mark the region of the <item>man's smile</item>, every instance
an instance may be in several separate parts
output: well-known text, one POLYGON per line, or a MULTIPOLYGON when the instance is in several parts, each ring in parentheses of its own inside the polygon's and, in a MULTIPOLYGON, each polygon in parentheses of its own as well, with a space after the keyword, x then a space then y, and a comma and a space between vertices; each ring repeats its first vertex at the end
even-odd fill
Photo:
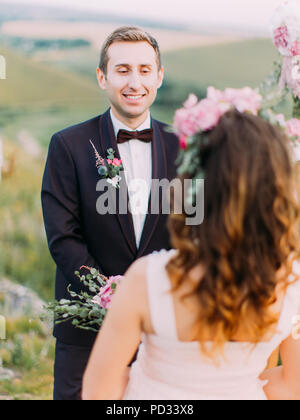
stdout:
POLYGON ((123 98, 124 96, 127 100, 132 101, 138 101, 145 97, 147 95, 145 94, 136 95, 130 94, 123 94, 123 98))

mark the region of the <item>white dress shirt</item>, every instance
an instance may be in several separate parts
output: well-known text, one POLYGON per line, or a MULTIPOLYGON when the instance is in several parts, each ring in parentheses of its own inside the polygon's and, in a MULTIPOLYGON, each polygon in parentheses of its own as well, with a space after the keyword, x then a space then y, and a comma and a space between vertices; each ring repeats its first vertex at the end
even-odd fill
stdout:
MULTIPOLYGON (((152 143, 146 143, 139 140, 134 139, 122 144, 118 144, 121 159, 124 167, 126 182, 128 187, 130 208, 132 214, 136 240, 137 248, 139 248, 141 238, 145 223, 151 189, 152 179, 152 143)), ((110 113, 113 126, 116 137, 121 129, 129 131, 140 131, 152 128, 151 127, 151 117, 149 113, 147 118, 143 124, 135 130, 132 130, 116 118, 111 109, 110 113)))

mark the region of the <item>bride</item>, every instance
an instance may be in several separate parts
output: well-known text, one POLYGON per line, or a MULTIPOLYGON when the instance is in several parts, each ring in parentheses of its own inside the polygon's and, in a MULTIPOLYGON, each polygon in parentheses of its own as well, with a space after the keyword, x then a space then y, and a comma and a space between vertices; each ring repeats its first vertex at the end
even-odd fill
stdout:
MULTIPOLYGON (((83 388, 83 399, 174 400, 233 400, 300 399, 300 340, 295 334, 293 322, 300 313, 299 214, 295 199, 293 169, 287 139, 282 131, 257 116, 232 110, 223 115, 214 128, 207 132, 207 142, 199 142, 198 152, 205 179, 205 221, 199 226, 186 226, 186 214, 172 214, 168 222, 174 250, 155 253, 134 263, 117 291, 105 322, 100 332, 85 374, 83 388), (271 370, 266 369, 269 357, 280 346, 282 366, 271 370), (127 368, 140 344, 138 356, 131 369, 127 368)), ((186 173, 181 179, 191 177, 186 173)))

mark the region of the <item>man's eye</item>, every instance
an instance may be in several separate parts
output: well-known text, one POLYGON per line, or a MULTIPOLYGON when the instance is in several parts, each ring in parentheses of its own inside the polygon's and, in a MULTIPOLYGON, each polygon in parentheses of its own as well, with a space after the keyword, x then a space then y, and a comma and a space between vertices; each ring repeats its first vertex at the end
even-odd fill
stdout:
POLYGON ((129 71, 125 70, 119 70, 118 73, 123 74, 127 73, 129 71))

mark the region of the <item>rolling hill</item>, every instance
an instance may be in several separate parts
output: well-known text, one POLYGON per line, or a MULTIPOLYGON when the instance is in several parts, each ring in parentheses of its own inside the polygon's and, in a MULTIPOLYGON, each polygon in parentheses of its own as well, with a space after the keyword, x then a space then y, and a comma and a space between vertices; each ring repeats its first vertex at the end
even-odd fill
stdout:
POLYGON ((0 107, 15 107, 33 108, 48 107, 54 105, 76 106, 86 103, 95 105, 100 103, 100 99, 99 90, 97 86, 96 79, 93 83, 71 72, 63 72, 59 70, 33 61, 9 50, 0 48, 1 54, 6 58, 7 66, 7 79, 1 81, 0 87, 1 91, 0 98, 0 107))
POLYGON ((101 113, 107 106, 105 98, 101 94, 95 78, 90 80, 82 77, 77 73, 70 71, 63 71, 48 64, 38 63, 11 50, 0 48, 0 54, 5 56, 7 63, 7 80, 0 80, 0 134, 11 141, 16 141, 20 131, 27 130, 46 150, 50 139, 53 133, 66 127, 88 119, 101 113))
POLYGON ((197 48, 184 49, 167 53, 164 56, 164 62, 167 76, 178 83, 183 83, 188 82, 203 86, 213 85, 219 88, 232 87, 238 88, 247 85, 256 88, 271 71, 273 62, 278 58, 278 54, 271 41, 267 39, 257 39, 212 46, 205 46, 197 48))

